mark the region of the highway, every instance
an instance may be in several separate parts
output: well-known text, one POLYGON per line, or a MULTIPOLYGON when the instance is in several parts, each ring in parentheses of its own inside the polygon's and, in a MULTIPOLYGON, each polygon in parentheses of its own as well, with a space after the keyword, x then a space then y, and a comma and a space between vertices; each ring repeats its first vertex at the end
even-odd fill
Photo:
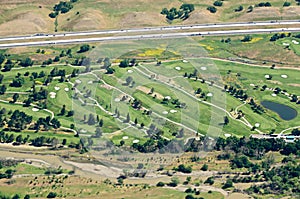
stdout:
POLYGON ((133 29, 111 30, 96 31, 76 32, 71 32, 52 34, 41 33, 37 33, 32 35, 20 36, 4 37, 0 38, 0 42, 7 41, 21 40, 40 39, 44 39, 57 37, 61 37, 88 36, 93 35, 116 34, 121 34, 151 32, 158 32, 156 31, 162 32, 166 31, 187 30, 192 30, 210 28, 210 29, 221 28, 228 28, 245 27, 262 26, 266 26, 289 25, 300 25, 300 20, 283 20, 279 21, 272 21, 244 22, 228 23, 206 24, 185 25, 156 27, 135 28, 133 29))
POLYGON ((253 34, 266 33, 289 32, 300 32, 300 28, 263 28, 259 29, 255 29, 235 30, 223 30, 211 31, 183 32, 171 33, 149 34, 139 35, 125 36, 127 35, 121 36, 112 36, 98 37, 90 38, 68 39, 59 39, 47 41, 38 41, 24 42, 8 43, 0 44, 1 49, 18 47, 27 46, 36 46, 55 45, 70 44, 81 43, 102 42, 106 41, 129 40, 155 39, 163 38, 167 39, 168 38, 176 38, 192 36, 207 36, 228 35, 232 35, 253 34))

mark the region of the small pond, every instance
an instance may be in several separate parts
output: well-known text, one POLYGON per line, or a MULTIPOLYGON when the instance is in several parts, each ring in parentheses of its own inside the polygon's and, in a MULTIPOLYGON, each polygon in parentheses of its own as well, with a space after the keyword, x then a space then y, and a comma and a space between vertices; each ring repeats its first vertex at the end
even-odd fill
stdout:
POLYGON ((262 101, 261 104, 264 107, 275 112, 284 120, 291 120, 295 118, 296 118, 297 114, 298 114, 296 110, 286 105, 274 102, 268 101, 262 101))

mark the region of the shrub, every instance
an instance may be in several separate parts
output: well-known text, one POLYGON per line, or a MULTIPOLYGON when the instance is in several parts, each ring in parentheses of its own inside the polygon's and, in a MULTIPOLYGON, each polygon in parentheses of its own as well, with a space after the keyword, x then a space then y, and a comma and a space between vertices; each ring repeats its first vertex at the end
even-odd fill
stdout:
POLYGON ((213 6, 209 6, 208 8, 207 6, 207 10, 211 12, 212 13, 216 13, 217 12, 217 8, 213 6))

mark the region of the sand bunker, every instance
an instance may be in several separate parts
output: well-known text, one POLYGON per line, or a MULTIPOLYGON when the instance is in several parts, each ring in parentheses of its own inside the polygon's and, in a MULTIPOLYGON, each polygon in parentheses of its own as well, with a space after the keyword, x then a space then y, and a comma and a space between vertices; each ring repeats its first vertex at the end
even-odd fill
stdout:
POLYGON ((32 108, 32 111, 36 112, 40 110, 37 108, 32 108))
POLYGON ((283 74, 283 75, 280 76, 283 78, 288 78, 288 76, 283 74))
POLYGON ((166 115, 167 113, 168 115, 168 111, 163 111, 162 114, 166 115))
POLYGON ((181 67, 175 67, 175 69, 179 71, 180 69, 181 71, 181 67))

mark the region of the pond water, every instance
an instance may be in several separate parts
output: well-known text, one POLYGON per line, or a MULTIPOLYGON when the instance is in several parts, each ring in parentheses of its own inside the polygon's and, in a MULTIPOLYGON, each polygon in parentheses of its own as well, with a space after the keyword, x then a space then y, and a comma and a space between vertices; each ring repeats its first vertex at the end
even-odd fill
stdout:
POLYGON ((266 108, 275 112, 284 120, 290 120, 294 119, 297 115, 298 114, 296 110, 286 105, 274 102, 268 101, 262 101, 261 104, 263 106, 266 108))

